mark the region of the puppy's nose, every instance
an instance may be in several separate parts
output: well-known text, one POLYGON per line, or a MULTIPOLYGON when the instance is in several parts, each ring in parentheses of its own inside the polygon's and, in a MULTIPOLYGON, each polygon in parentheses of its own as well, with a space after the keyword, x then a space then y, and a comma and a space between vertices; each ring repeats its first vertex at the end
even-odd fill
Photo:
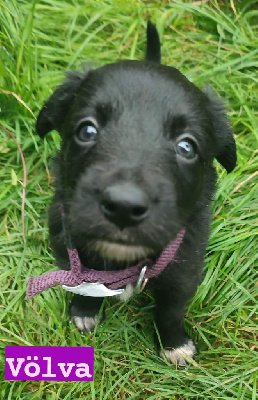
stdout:
POLYGON ((148 214, 149 208, 149 204, 148 199, 145 193, 139 188, 131 184, 118 184, 108 187, 103 193, 102 198, 100 203, 100 207, 102 212, 107 219, 114 223, 122 229, 128 226, 136 225, 143 221, 148 214))

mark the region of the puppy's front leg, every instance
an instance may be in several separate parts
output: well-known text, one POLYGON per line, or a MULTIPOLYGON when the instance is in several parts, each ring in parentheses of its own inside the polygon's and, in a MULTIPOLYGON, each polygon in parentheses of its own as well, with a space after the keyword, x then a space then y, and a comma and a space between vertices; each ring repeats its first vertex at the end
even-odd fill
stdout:
MULTIPOLYGON (((192 282, 192 287, 187 290, 178 279, 172 279, 165 274, 158 279, 158 283, 155 288, 156 305, 155 318, 156 325, 158 329, 160 339, 163 349, 160 349, 160 355, 165 359, 167 359, 176 365, 186 365, 193 357, 196 352, 196 348, 194 344, 187 334, 184 328, 184 315, 186 304, 193 294, 197 285, 192 282)), ((160 345, 158 338, 156 338, 159 349, 160 345)))
POLYGON ((93 331, 96 325, 101 322, 104 318, 104 312, 100 317, 99 314, 100 308, 103 302, 103 298, 95 297, 87 297, 80 295, 74 294, 71 302, 70 315, 76 326, 80 331, 89 333, 93 331))

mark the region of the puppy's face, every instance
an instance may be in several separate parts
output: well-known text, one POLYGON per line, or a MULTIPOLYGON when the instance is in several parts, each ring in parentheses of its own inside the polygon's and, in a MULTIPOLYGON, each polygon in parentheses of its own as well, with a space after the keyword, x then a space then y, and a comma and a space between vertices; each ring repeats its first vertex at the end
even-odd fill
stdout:
MULTIPOLYGON (((180 229, 194 212, 201 194, 214 157, 220 158, 220 162, 230 170, 226 153, 230 152, 220 140, 214 116, 229 131, 223 110, 205 94, 191 83, 176 69, 144 61, 125 61, 114 64, 110 64, 85 74, 71 76, 70 79, 56 97, 52 96, 52 113, 47 120, 58 129, 62 137, 60 173, 69 213, 72 234, 77 248, 92 260, 103 260, 113 268, 116 262, 123 267, 146 258, 156 258, 168 243, 173 240, 180 229)), ((38 122, 38 131, 42 128, 44 120, 46 132, 46 120, 40 115, 38 122)), ((51 105, 47 103, 43 113, 51 109, 51 105)))
POLYGON ((75 100, 61 132, 64 140, 63 150, 68 156, 63 167, 66 171, 68 185, 72 188, 70 215, 73 234, 77 236, 77 242, 89 251, 98 253, 106 259, 131 262, 158 254, 175 236, 193 211, 202 187, 202 183, 206 168, 214 155, 215 139, 208 119, 203 108, 203 94, 187 81, 176 71, 167 67, 152 65, 141 62, 124 62, 117 64, 109 65, 92 72, 83 80, 75 95, 75 100))

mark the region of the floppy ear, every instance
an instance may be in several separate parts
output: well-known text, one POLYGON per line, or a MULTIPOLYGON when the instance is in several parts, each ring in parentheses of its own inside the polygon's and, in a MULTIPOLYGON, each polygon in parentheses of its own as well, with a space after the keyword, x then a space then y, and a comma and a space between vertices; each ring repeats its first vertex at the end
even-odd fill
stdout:
POLYGON ((41 110, 38 116, 36 123, 36 130, 39 136, 43 138, 46 134, 52 130, 57 129, 61 124, 69 109, 71 105, 76 91, 85 77, 84 73, 77 72, 67 73, 67 79, 62 85, 58 87, 45 104, 41 110))
POLYGON ((156 63, 160 63, 161 61, 161 52, 160 48, 161 46, 158 32, 154 24, 152 24, 150 20, 149 20, 147 24, 147 39, 146 54, 145 59, 156 63))
POLYGON ((215 133, 217 140, 217 152, 215 156, 219 163, 226 169, 228 173, 232 171, 235 168, 237 159, 236 152, 236 146, 231 127, 225 112, 225 108, 221 100, 217 98, 209 86, 207 85, 204 90, 209 102, 208 105, 208 109, 212 117, 213 121, 213 125, 215 133))

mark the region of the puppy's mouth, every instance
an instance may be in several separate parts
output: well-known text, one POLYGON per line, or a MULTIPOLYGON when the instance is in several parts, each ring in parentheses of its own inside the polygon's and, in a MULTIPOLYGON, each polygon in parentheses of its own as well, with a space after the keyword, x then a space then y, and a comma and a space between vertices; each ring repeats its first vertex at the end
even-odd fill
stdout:
POLYGON ((90 243, 90 247, 104 258, 107 259, 122 262, 135 262, 133 261, 144 259, 154 254, 154 250, 149 247, 138 245, 134 245, 122 243, 111 242, 103 240, 98 240, 90 243))

